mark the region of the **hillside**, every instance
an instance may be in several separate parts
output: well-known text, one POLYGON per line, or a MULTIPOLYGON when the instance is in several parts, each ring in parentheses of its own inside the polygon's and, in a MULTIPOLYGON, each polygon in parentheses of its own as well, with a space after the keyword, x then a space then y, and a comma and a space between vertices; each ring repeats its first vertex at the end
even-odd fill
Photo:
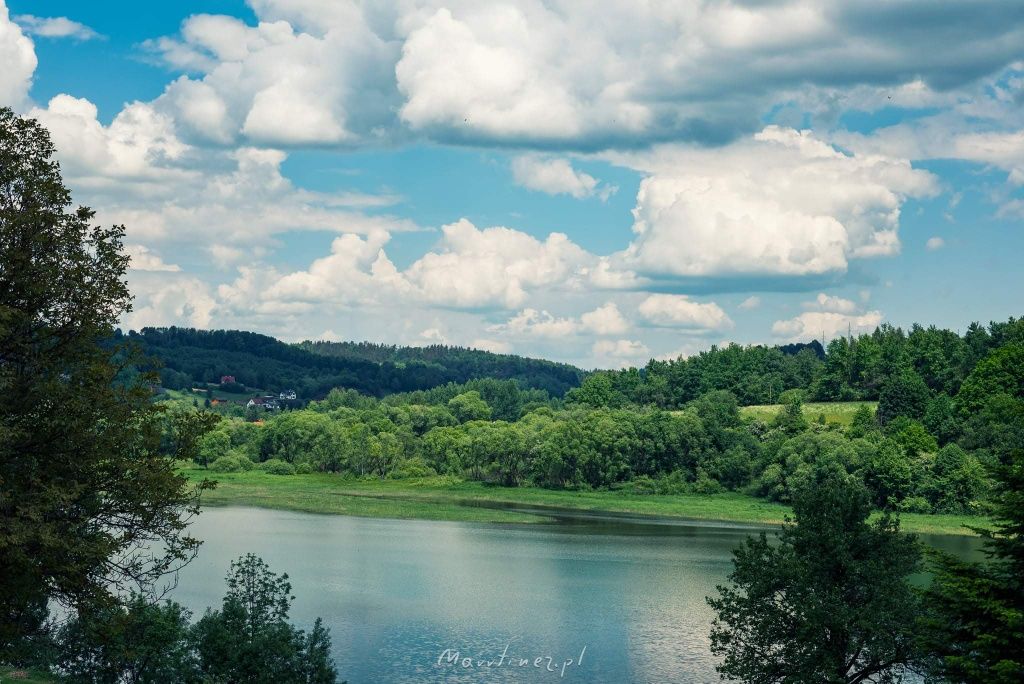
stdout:
POLYGON ((580 383, 584 372, 572 366, 541 360, 455 347, 408 348, 349 343, 318 343, 288 344, 269 336, 251 332, 218 330, 214 331, 171 327, 144 329, 127 333, 124 338, 138 344, 144 353, 159 360, 161 383, 171 389, 191 387, 196 384, 219 383, 223 376, 233 376, 241 386, 262 388, 274 392, 293 388, 301 399, 321 398, 335 387, 349 388, 373 396, 428 389, 452 382, 457 383, 484 377, 516 380, 525 388, 543 389, 553 396, 560 396, 580 383))

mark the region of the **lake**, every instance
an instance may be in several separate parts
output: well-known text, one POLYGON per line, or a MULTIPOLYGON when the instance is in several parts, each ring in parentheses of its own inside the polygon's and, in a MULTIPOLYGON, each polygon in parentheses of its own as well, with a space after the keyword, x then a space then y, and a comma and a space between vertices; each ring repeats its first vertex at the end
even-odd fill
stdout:
MULTIPOLYGON (((197 559, 182 572, 172 597, 200 615, 206 606, 219 606, 230 561, 249 551, 262 557, 275 572, 288 572, 294 589, 293 621, 306 628, 319 615, 330 629, 338 673, 351 684, 434 682, 718 682, 707 638, 712 615, 704 600, 731 569, 731 550, 755 528, 719 523, 684 522, 574 513, 558 514, 550 524, 510 525, 379 519, 307 514, 254 508, 206 508, 190 529, 204 543, 197 559), (473 658, 473 667, 463 668, 462 658, 473 658)), ((969 538, 931 536, 925 541, 965 556, 976 553, 977 541, 969 538)))

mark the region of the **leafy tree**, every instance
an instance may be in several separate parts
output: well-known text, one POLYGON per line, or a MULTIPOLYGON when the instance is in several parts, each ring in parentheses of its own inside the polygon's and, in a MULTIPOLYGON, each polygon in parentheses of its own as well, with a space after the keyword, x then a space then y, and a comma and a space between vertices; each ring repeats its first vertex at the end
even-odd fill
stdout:
POLYGON ((999 394, 1005 394, 1017 399, 1024 399, 1024 344, 1011 344, 996 350, 980 361, 963 383, 955 400, 960 411, 966 415, 981 409, 990 397, 999 394))
POLYGON ((914 478, 914 468, 905 450, 891 440, 886 439, 882 441, 868 458, 864 466, 862 475, 866 485, 871 492, 874 504, 880 508, 895 508, 897 504, 913 492, 914 478))
POLYGON ((198 663, 188 643, 190 613, 174 602, 155 603, 138 594, 133 594, 122 606, 106 606, 91 614, 79 614, 61 629, 58 638, 60 649, 59 667, 65 676, 62 680, 74 684, 185 684, 199 681, 198 663))
POLYGON ((901 416, 891 421, 886 427, 886 433, 903 448, 907 455, 912 458, 928 453, 935 453, 938 449, 937 441, 928 432, 920 422, 901 416))
POLYGON ((804 431, 808 428, 808 424, 802 409, 802 399, 800 394, 791 394, 786 397, 781 410, 776 416, 773 422, 773 426, 778 428, 787 434, 794 435, 804 431))
POLYGON ((129 310, 131 299, 124 279, 129 258, 122 250, 123 227, 96 227, 90 208, 71 209, 71 193, 64 187, 48 133, 34 120, 21 118, 7 108, 0 109, 0 579, 0 660, 21 661, 31 636, 38 633, 49 600, 84 609, 113 601, 114 589, 147 584, 190 558, 199 543, 185 535, 185 513, 196 508, 196 493, 160 452, 157 411, 150 400, 155 374, 127 374, 140 361, 131 350, 110 343, 116 322, 129 310))
POLYGON ((711 634, 711 651, 723 659, 717 670, 727 679, 763 683, 812 684, 898 681, 915 663, 914 619, 920 606, 907 578, 918 569, 920 556, 915 538, 900 533, 897 521, 887 516, 869 524, 870 504, 866 489, 835 464, 816 468, 813 479, 797 493, 794 502, 794 523, 784 526, 776 545, 763 534, 747 540, 735 553, 730 586, 719 586, 719 597, 707 599, 717 615, 711 634))
POLYGON ((290 624, 288 620, 292 597, 287 574, 275 575, 259 557, 249 554, 233 562, 227 578, 228 590, 220 610, 208 610, 194 627, 191 638, 198 656, 201 674, 207 681, 248 682, 254 684, 333 684, 338 676, 329 657, 331 637, 318 618, 309 635, 290 624))
POLYGON ((491 408, 482 398, 479 392, 474 390, 460 394, 449 401, 448 406, 459 422, 462 423, 478 420, 488 420, 491 416, 491 408))
POLYGON ((901 372, 889 378, 882 386, 879 396, 879 402, 876 414, 879 421, 883 426, 898 417, 904 417, 919 421, 924 416, 930 395, 928 387, 917 373, 909 369, 901 372))
POLYGON ((173 451, 173 458, 180 460, 193 461, 205 467, 208 463, 211 452, 202 448, 202 444, 205 437, 222 419, 220 415, 207 411, 183 411, 177 413, 172 417, 173 451))
POLYGON ((852 418, 850 427, 848 431, 848 435, 853 438, 863 437, 868 434, 878 429, 878 425, 876 419, 874 411, 865 404, 861 404, 856 410, 852 418))
POLYGON ((956 444, 948 444, 936 454, 932 467, 930 480, 923 487, 926 496, 937 512, 962 514, 976 512, 978 501, 987 489, 987 480, 984 468, 977 458, 967 453, 956 444))
POLYGON ((930 552, 930 565, 935 577, 925 596, 929 611, 925 621, 924 642, 930 657, 930 673, 943 681, 985 684, 1009 684, 1024 681, 1024 453, 1016 452, 1007 464, 995 467, 993 473, 996 484, 995 508, 991 517, 995 520, 994 529, 976 529, 983 537, 988 561, 983 563, 968 562, 938 551, 930 552))

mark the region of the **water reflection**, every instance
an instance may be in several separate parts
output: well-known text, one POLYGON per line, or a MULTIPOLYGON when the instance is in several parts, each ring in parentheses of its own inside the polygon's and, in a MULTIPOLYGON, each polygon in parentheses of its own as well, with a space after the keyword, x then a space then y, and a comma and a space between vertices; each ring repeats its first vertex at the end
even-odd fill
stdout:
MULTIPOLYGON (((704 600, 729 572, 732 549, 754 528, 643 519, 626 516, 554 514, 550 524, 514 526, 353 518, 234 507, 205 510, 192 529, 205 543, 198 559, 182 573, 174 598, 197 611, 218 603, 224 591, 223 577, 231 560, 248 551, 262 556, 276 572, 288 571, 296 597, 292 618, 306 626, 319 614, 331 628, 338 671, 350 682, 596 682, 717 682, 706 640, 712 615, 704 600), (461 657, 497 661, 507 645, 510 657, 529 660, 530 665, 463 669, 459 663, 437 662, 444 649, 458 650, 461 657), (535 669, 533 659, 550 657, 556 668, 567 659, 576 659, 585 645, 583 664, 551 673, 546 659, 535 669)), ((930 542, 972 550, 957 538, 939 538, 930 542)))

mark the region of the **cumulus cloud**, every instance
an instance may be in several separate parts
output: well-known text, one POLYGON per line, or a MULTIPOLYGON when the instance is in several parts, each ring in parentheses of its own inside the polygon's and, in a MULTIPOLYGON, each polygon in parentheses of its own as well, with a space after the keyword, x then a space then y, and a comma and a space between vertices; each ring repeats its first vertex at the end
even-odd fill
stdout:
POLYGON ((488 327, 488 332, 498 332, 518 336, 524 336, 562 338, 576 334, 579 328, 578 322, 570 318, 558 318, 546 311, 540 311, 530 308, 521 311, 503 324, 488 327))
POLYGON ((928 172, 912 168, 908 161, 876 155, 862 156, 844 154, 808 132, 769 126, 752 138, 715 150, 670 146, 647 153, 612 156, 651 175, 642 181, 634 211, 636 240, 622 256, 623 264, 641 273, 663 277, 764 276, 806 276, 846 271, 850 259, 896 254, 900 247, 898 232, 901 205, 906 198, 934 195, 938 189, 937 179, 928 172))
POLYGON ((198 278, 181 274, 130 272, 129 284, 135 299, 132 311, 124 317, 122 324, 128 328, 137 330, 147 326, 160 326, 177 325, 204 328, 209 328, 218 305, 207 284, 198 278))
POLYGON ((858 304, 851 300, 836 296, 831 296, 824 293, 819 293, 814 301, 802 303, 804 308, 820 311, 844 314, 849 314, 856 311, 860 308, 858 304))
POLYGON ((597 335, 619 335, 624 333, 629 329, 630 324, 621 313, 617 305, 613 301, 581 315, 580 322, 583 329, 597 335))
POLYGON ((646 345, 636 340, 621 339, 617 340, 599 340, 593 343, 591 351, 594 358, 602 365, 623 366, 635 365, 650 358, 650 350, 646 345))
POLYGON ((124 244, 126 254, 130 257, 130 263, 129 267, 134 270, 147 271, 180 272, 181 268, 178 265, 165 263, 159 256, 147 247, 143 245, 131 244, 124 244))
POLYGON ((404 274, 426 300, 440 305, 466 308, 499 306, 506 308, 516 308, 526 302, 528 290, 544 287, 560 287, 576 276, 594 258, 561 233, 552 233, 543 242, 525 233, 504 227, 479 229, 466 219, 442 227, 441 251, 427 253, 411 265, 404 274))
POLYGON ((518 337, 548 338, 565 340, 573 336, 588 333, 599 336, 618 335, 627 331, 630 326, 628 322, 622 315, 615 303, 610 302, 602 306, 582 314, 578 319, 571 317, 556 317, 547 311, 530 308, 524 309, 504 323, 487 327, 488 332, 518 337))
POLYGON ((189 72, 169 85, 157 104, 173 113, 191 135, 219 143, 243 141, 274 145, 341 144, 375 136, 373 131, 393 118, 392 109, 396 106, 392 71, 399 47, 382 39, 366 23, 362 12, 353 7, 325 32, 315 33, 298 30, 285 20, 263 21, 253 27, 234 17, 196 14, 183 21, 180 35, 149 41, 145 46, 168 65, 189 72))
POLYGON ((183 141, 174 119, 150 103, 130 102, 107 126, 99 122, 95 105, 84 99, 58 94, 44 108, 36 107, 28 113, 49 128, 68 184, 75 190, 77 201, 96 206, 102 222, 126 224, 134 241, 184 243, 191 246, 207 244, 215 261, 221 264, 252 254, 277 234, 298 230, 350 233, 400 232, 419 229, 412 221, 381 215, 370 215, 357 210, 389 204, 396 199, 349 193, 320 193, 297 188, 280 172, 287 153, 272 149, 247 147, 225 150, 200 148, 183 141))
POLYGON ((854 334, 873 331, 883 320, 882 312, 876 310, 858 314, 845 314, 833 312, 805 312, 792 319, 776 321, 772 327, 773 335, 793 341, 807 341, 813 339, 820 339, 823 334, 827 340, 841 335, 846 335, 848 331, 854 334))
POLYGON ((945 241, 942 237, 934 236, 927 240, 925 245, 927 250, 931 251, 935 251, 940 249, 945 246, 945 241))
POLYGON ((706 303, 694 302, 684 295, 654 294, 647 297, 638 307, 639 314, 648 322, 657 326, 709 330, 719 330, 733 327, 733 322, 718 305, 712 302, 706 303))
POLYGON ((169 88, 168 97, 200 135, 242 137, 269 144, 349 144, 406 129, 444 141, 539 143, 579 149, 676 139, 721 142, 754 129, 774 103, 799 98, 834 99, 839 88, 895 92, 905 104, 970 84, 1022 58, 1024 19, 997 0, 946 4, 938 10, 925 1, 894 5, 880 0, 833 4, 799 0, 771 3, 640 4, 619 0, 603 3, 601 12, 586 11, 571 3, 525 0, 496 4, 464 0, 358 3, 351 0, 253 0, 256 27, 230 17, 199 15, 187 19, 178 35, 153 41, 148 46, 169 64, 189 73, 169 88), (943 35, 943 51, 934 50, 935 35, 943 35))
POLYGON ((599 181, 590 175, 573 168, 569 160, 562 158, 554 158, 536 154, 524 154, 513 158, 511 166, 515 182, 523 187, 553 195, 567 194, 577 199, 587 198, 596 194, 604 201, 617 190, 616 186, 604 186, 599 189, 599 181))
POLYGON ((5 2, 0 0, 0 63, 3 67, 0 71, 0 107, 4 105, 18 107, 24 102, 31 84, 31 80, 37 64, 33 42, 24 33, 20 26, 11 20, 5 2))
POLYGON ((102 36, 91 28, 81 23, 65 17, 40 17, 32 15, 19 15, 14 17, 14 21, 22 27, 27 33, 46 38, 69 38, 80 41, 85 41, 102 38, 102 36))

